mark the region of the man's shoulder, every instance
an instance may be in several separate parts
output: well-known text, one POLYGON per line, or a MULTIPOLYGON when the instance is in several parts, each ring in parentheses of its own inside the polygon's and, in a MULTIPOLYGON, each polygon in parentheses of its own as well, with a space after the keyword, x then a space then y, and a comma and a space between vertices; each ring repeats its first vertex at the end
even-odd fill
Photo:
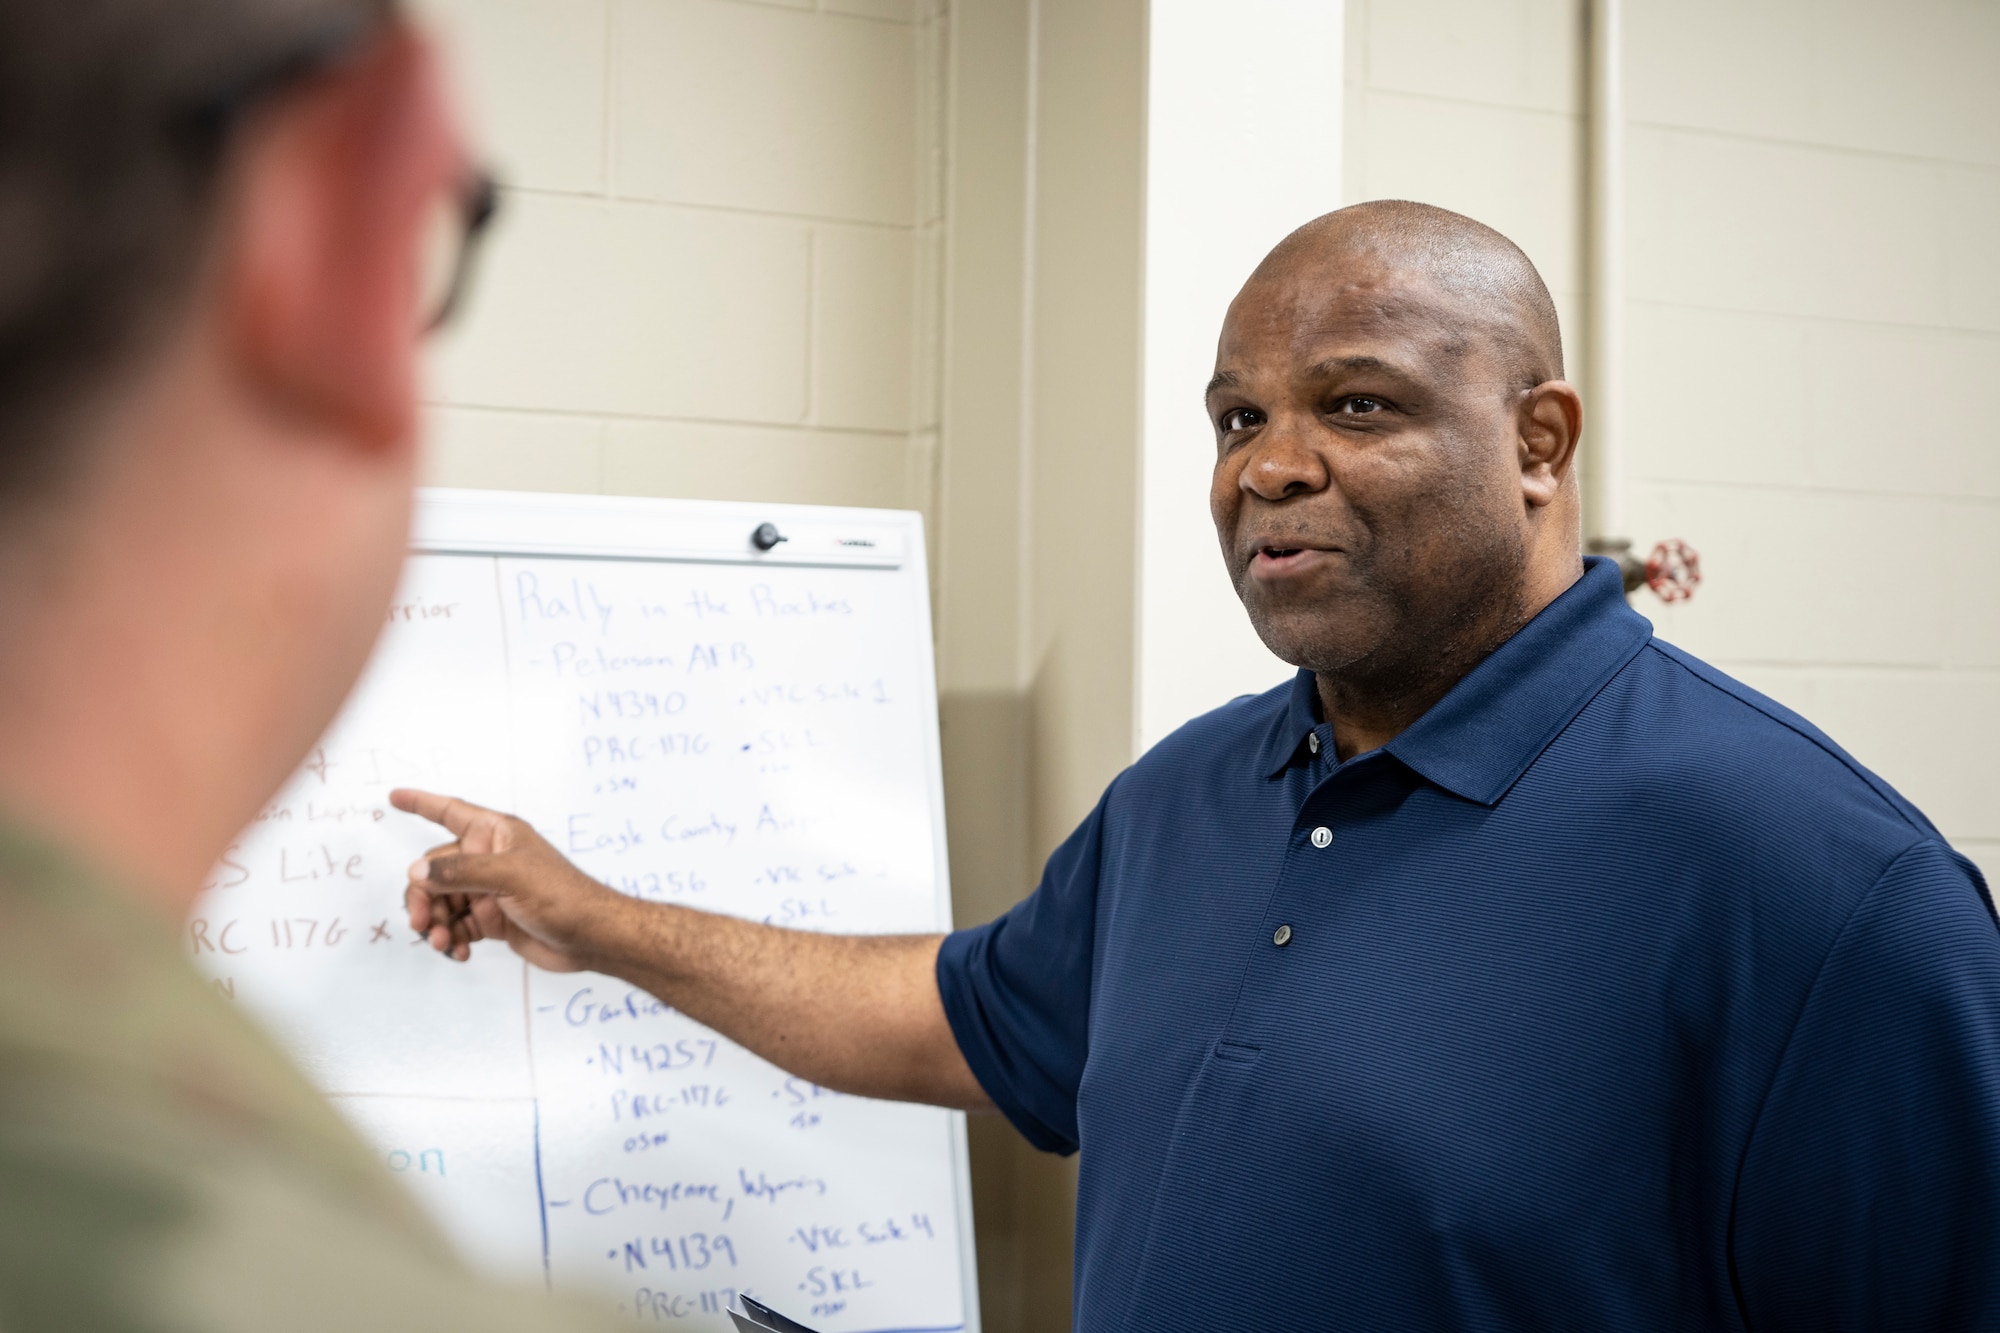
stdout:
POLYGON ((1242 695, 1187 721, 1147 749, 1127 772, 1127 779, 1146 784, 1162 780, 1179 783, 1216 776, 1232 777, 1255 770, 1289 712, 1294 681, 1289 677, 1262 693, 1242 695))
POLYGON ((1726 856, 1746 855, 1752 848, 1775 849, 1780 857, 1796 856, 1813 840, 1847 858, 1851 871, 1873 875, 1918 842, 1941 840, 1938 831, 1917 807, 1805 717, 1682 649, 1654 638, 1588 712, 1585 729, 1618 751, 1603 777, 1666 818, 1683 822, 1691 837, 1726 856))
POLYGON ((592 1327, 510 1291, 493 1290, 462 1271, 433 1227, 342 1120, 249 1020, 192 971, 170 925, 47 842, 0 825, 0 1267, 6 1327, 12 1332, 65 1329, 410 1329, 469 1326, 500 1330, 592 1327))
POLYGON ((1683 738, 1712 751, 1718 762, 1754 763, 1774 781, 1797 783, 1875 811, 1924 835, 1935 836, 1937 831, 1913 804, 1804 716, 1684 650, 1654 638, 1646 655, 1661 664, 1662 675, 1682 677, 1687 683, 1683 694, 1690 716, 1674 719, 1683 738), (1716 729, 1688 730, 1685 723, 1703 719, 1712 720, 1716 729))
POLYGON ((1657 939, 1683 942, 1687 958, 1753 958, 1758 988, 1782 1006, 1796 1004, 1865 902, 1893 900, 1903 912, 1957 919, 1989 912, 1978 871, 1952 849, 1917 808, 1805 717, 1684 651, 1653 639, 1605 686, 1548 747, 1526 777, 1517 824, 1544 866, 1571 867, 1591 885, 1591 899, 1618 920, 1655 922, 1657 939))

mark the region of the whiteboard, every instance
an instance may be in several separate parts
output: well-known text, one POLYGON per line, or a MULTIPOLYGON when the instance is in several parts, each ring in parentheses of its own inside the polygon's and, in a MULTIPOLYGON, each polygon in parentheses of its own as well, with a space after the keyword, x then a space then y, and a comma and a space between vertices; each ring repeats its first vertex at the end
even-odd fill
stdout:
POLYGON ((488 943, 464 966, 442 960, 408 930, 401 905, 406 866, 447 834, 386 804, 392 786, 425 787, 519 814, 588 872, 628 894, 789 926, 854 934, 950 929, 934 673, 920 516, 903 512, 430 490, 420 492, 412 553, 373 660, 345 710, 300 771, 229 849, 189 919, 187 944, 214 984, 267 1026, 479 1268, 501 1277, 599 1296, 638 1320, 725 1333, 727 1301, 740 1290, 832 1333, 978 1330, 964 1119, 958 1112, 838 1095, 786 1074, 644 993, 601 975, 543 973, 488 943), (767 521, 787 538, 767 554, 749 536, 767 521))

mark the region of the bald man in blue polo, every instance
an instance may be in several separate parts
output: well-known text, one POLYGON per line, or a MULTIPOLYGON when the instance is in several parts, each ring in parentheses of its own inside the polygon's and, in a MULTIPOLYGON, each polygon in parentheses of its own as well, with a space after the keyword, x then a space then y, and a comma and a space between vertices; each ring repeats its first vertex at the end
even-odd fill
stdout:
POLYGON ((1654 637, 1609 561, 1581 559, 1575 459, 1583 418, 1546 288, 1518 248, 1472 220, 1417 204, 1342 209, 1295 232, 1265 260, 1230 308, 1206 400, 1217 446, 1211 504, 1225 561, 1255 628, 1298 677, 1189 722, 1122 773, 1048 864, 1039 889, 999 920, 942 938, 805 935, 622 897, 576 871, 519 820, 410 791, 399 802, 447 823, 454 838, 412 869, 411 923, 453 957, 496 937, 544 966, 591 966, 641 986, 793 1072, 847 1092, 1001 1111, 1039 1148, 1081 1153, 1074 1322, 1087 1333, 1270 1327, 1420 1330, 1948 1330, 2000 1327, 2000 933, 1979 876, 1917 810, 1803 719, 1654 637))

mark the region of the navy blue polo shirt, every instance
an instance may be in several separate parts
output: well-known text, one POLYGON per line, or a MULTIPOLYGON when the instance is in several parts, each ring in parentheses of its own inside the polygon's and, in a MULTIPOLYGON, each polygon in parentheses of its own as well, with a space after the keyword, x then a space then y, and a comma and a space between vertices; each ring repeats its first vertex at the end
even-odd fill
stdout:
POLYGON ((1582 579, 1385 748, 1337 764, 1310 676, 1191 721, 1122 774, 1048 864, 1038 891, 1001 918, 947 939, 937 974, 955 1037, 984 1088, 1025 1136, 1049 1151, 1081 1151, 1074 1314, 1081 1333, 1239 1328, 1692 1330, 2000 1329, 2000 935, 1978 875, 1913 807, 1802 719, 1667 644, 1625 603, 1615 568, 1594 560, 1582 579))

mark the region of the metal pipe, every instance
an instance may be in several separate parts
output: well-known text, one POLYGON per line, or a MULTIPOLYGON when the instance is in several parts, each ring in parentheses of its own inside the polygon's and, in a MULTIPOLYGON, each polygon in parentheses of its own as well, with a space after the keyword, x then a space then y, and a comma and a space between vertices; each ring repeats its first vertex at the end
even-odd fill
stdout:
POLYGON ((1691 597, 1702 580, 1699 554, 1676 538, 1658 543, 1645 561, 1635 555, 1628 525, 1625 438, 1625 118, 1623 100, 1621 0, 1589 0, 1588 301, 1586 359, 1589 393, 1582 444, 1583 520, 1586 551, 1616 559, 1628 594, 1645 585, 1667 603, 1691 597))
POLYGON ((1624 271, 1624 120, 1621 58, 1621 0, 1590 0, 1590 26, 1588 204, 1588 301, 1586 363, 1590 396, 1584 436, 1584 529, 1590 549, 1629 556, 1623 451, 1625 278, 1624 271))

